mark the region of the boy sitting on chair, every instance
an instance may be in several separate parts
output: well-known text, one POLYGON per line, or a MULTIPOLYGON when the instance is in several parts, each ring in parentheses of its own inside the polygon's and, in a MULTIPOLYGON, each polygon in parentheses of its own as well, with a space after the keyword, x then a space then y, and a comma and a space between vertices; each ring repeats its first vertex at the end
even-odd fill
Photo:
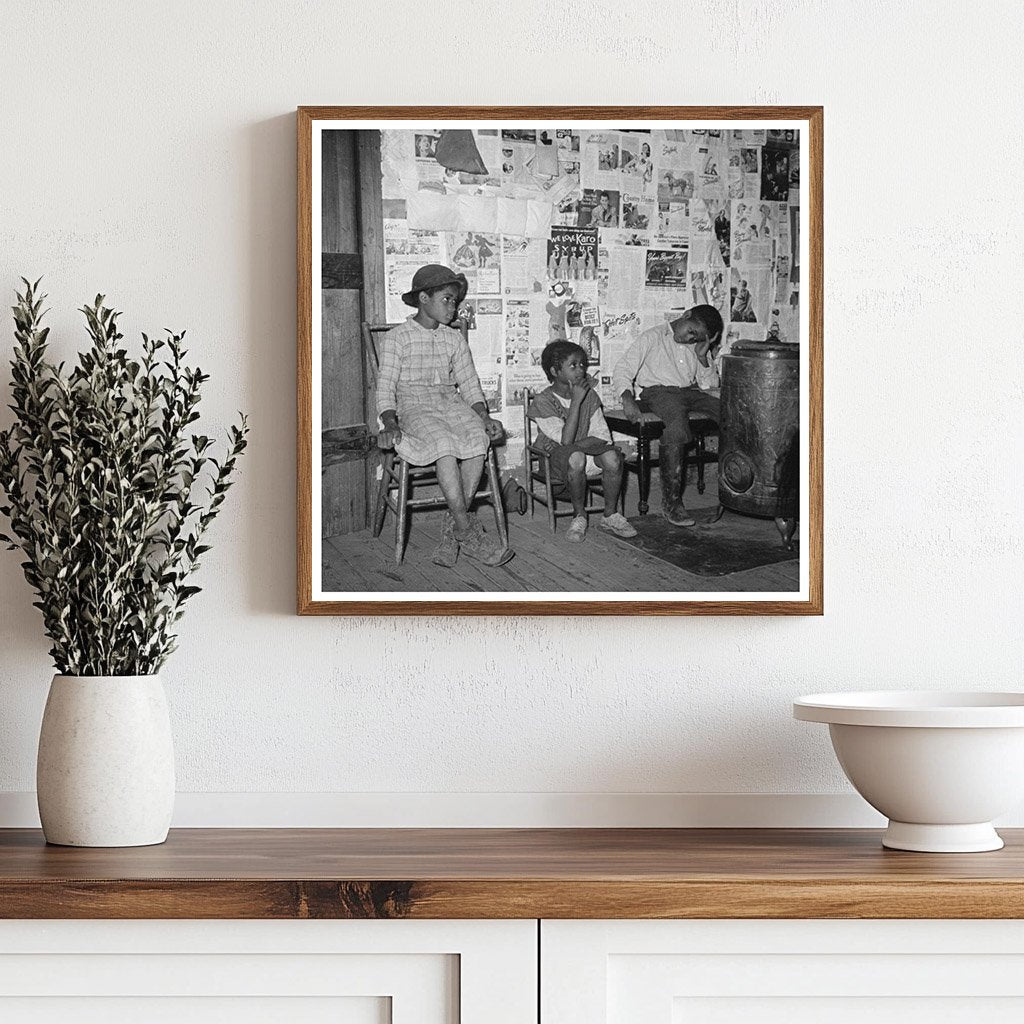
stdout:
POLYGON ((588 477, 602 476, 604 511, 600 526, 618 537, 635 537, 637 532, 617 509, 623 481, 624 459, 620 450, 613 444, 600 399, 592 388, 594 381, 587 373, 588 356, 581 346, 563 339, 549 343, 542 352, 541 365, 551 385, 533 398, 527 413, 539 428, 536 447, 550 455, 551 479, 555 496, 569 496, 575 513, 567 532, 567 540, 578 543, 584 540, 588 525, 586 509, 588 477))

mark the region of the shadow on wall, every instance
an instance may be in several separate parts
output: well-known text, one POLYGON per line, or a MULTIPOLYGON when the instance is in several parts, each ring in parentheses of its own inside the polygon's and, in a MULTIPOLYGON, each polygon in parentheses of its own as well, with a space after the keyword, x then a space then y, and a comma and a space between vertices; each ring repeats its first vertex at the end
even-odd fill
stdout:
POLYGON ((4 662, 11 665, 39 662, 44 666, 43 675, 49 683, 47 672, 53 672, 48 653, 50 642, 43 633, 43 621, 40 611, 32 606, 37 597, 24 579, 21 566, 26 557, 20 552, 8 552, 5 545, 0 548, 0 606, 3 610, 0 644, 4 662))
MULTIPOLYGON (((244 278, 237 284, 237 294, 224 293, 224 300, 241 309, 240 325, 247 365, 239 372, 247 386, 248 397, 238 402, 249 414, 252 429, 249 449, 240 467, 246 490, 231 494, 222 517, 215 525, 211 543, 220 544, 229 530, 241 530, 246 565, 238 567, 244 575, 246 611, 258 614, 294 615, 295 604, 295 354, 296 350, 295 281, 296 196, 295 115, 290 113, 242 127, 240 145, 224 152, 241 154, 241 166, 224 170, 238 181, 246 221, 237 234, 237 244, 245 247, 244 278)), ((22 577, 19 554, 1 550, 0 556, 0 605, 4 610, 0 647, 10 663, 32 662, 48 650, 38 610, 32 607, 33 595, 22 577)), ((8 360, 0 360, 0 382, 6 390, 9 375, 8 360)), ((9 317, 3 321, 4 345, 8 346, 12 328, 9 317)), ((11 418, 5 411, 0 417, 0 426, 7 426, 11 418)), ((5 288, 17 279, 8 273, 5 288)), ((212 583, 208 577, 198 582, 205 587, 212 583)), ((217 387, 217 374, 210 386, 217 387)))
POLYGON ((252 430, 244 471, 252 501, 239 520, 245 524, 249 570, 246 574, 248 610, 260 614, 293 615, 295 610, 296 290, 296 119, 294 113, 251 124, 244 129, 246 164, 239 175, 247 191, 249 264, 244 299, 248 362, 249 413, 252 430))
MULTIPOLYGON (((612 744, 599 749, 583 744, 564 751, 565 759, 559 770, 568 783, 564 788, 610 793, 637 792, 638 781, 644 793, 693 794, 778 792, 779 778, 800 774, 800 766, 779 761, 789 756, 785 748, 780 749, 779 735, 792 725, 788 700, 768 709, 744 709, 738 704, 725 715, 702 721, 701 702, 653 703, 638 715, 635 703, 628 714, 629 728, 612 744)), ((673 821, 665 824, 684 826, 699 825, 703 822, 673 821)))

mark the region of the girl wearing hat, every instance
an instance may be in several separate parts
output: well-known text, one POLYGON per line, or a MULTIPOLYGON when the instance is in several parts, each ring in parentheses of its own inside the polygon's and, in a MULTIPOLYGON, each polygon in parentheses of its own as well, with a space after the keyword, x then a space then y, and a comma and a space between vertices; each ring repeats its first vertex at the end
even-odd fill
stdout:
POLYGON ((439 264, 422 266, 414 275, 411 288, 401 299, 418 312, 387 333, 382 347, 377 388, 377 405, 383 428, 382 443, 414 466, 435 465, 438 482, 449 509, 442 526, 441 541, 432 558, 436 564, 453 566, 460 552, 491 566, 506 563, 514 554, 488 535, 469 510, 477 489, 489 443, 501 439, 502 425, 490 417, 465 335, 451 326, 468 289, 466 276, 439 264))

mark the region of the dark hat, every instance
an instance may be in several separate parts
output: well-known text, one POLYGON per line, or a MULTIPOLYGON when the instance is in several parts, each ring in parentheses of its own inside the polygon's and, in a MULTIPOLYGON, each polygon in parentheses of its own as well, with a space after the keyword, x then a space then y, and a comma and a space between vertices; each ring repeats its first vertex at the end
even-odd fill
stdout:
POLYGON ((430 264, 419 268, 414 274, 411 289, 400 297, 405 304, 414 308, 418 307, 417 296, 420 291, 429 290, 451 284, 457 284, 460 290, 458 298, 460 304, 468 291, 468 282, 465 274, 457 274, 449 268, 438 264, 430 264))

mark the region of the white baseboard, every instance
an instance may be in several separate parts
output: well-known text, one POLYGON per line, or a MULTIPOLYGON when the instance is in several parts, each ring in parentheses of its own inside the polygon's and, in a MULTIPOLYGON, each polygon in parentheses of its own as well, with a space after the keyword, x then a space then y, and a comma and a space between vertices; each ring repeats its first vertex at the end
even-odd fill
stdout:
MULTIPOLYGON (((567 828, 578 827, 883 827, 886 821, 856 794, 544 793, 178 793, 173 823, 174 827, 379 827, 386 828, 467 827, 567 828)), ((0 793, 0 827, 39 827, 34 793, 0 793)), ((1018 811, 996 821, 1004 827, 1018 827, 1024 823, 1024 815, 1018 811)))
MULTIPOLYGON (((643 793, 178 793, 173 823, 175 827, 752 827, 871 827, 884 825, 884 820, 855 794, 822 795, 643 793)), ((34 793, 0 793, 0 827, 39 827, 34 793)))

